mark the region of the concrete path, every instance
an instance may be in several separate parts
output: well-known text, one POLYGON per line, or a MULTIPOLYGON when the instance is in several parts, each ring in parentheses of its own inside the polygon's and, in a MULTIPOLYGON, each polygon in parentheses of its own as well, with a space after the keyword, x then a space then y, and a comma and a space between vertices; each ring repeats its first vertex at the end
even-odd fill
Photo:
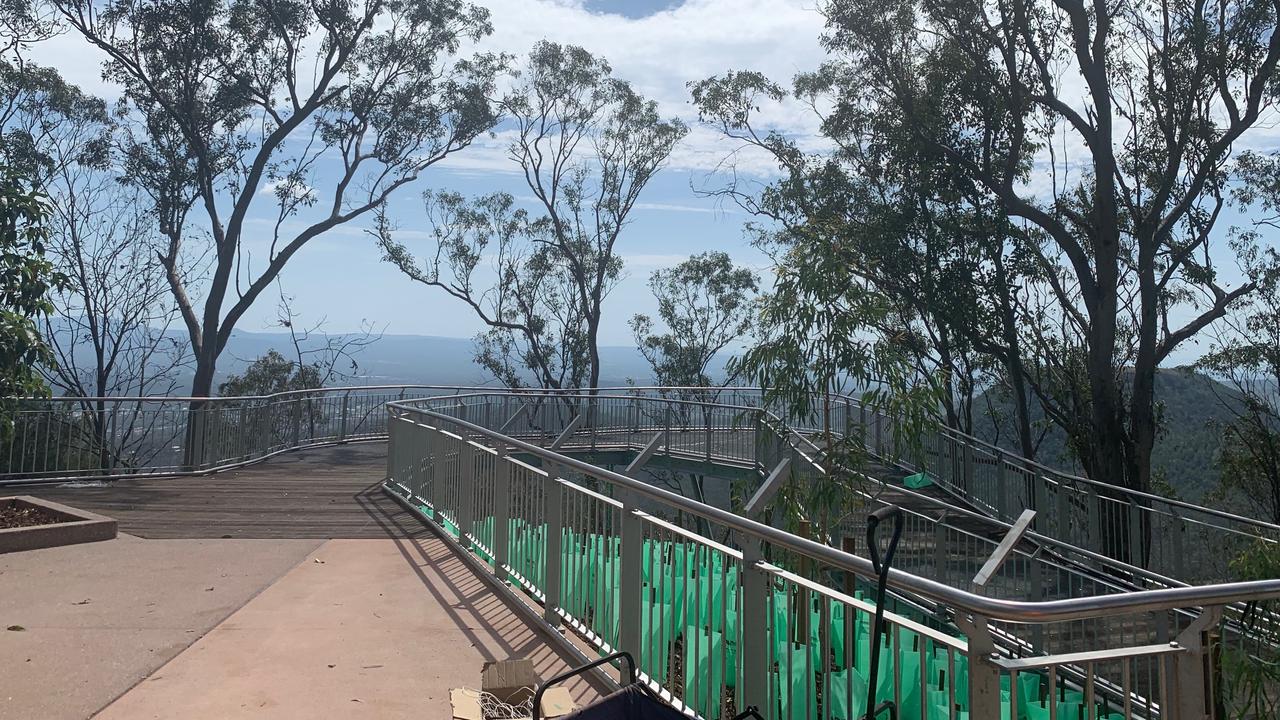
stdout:
POLYGON ((86 719, 183 650, 320 546, 319 540, 144 540, 123 534, 115 540, 0 555, 0 720, 79 720, 86 719))
MULTIPOLYGON (((421 538, 331 540, 313 551, 312 555, 185 651, 96 716, 101 720, 168 718, 451 718, 447 691, 455 686, 477 687, 483 661, 523 656, 534 660, 539 677, 547 678, 569 667, 550 647, 546 637, 526 624, 439 539, 421 538)), ((580 702, 596 697, 593 688, 582 682, 569 686, 580 702)))

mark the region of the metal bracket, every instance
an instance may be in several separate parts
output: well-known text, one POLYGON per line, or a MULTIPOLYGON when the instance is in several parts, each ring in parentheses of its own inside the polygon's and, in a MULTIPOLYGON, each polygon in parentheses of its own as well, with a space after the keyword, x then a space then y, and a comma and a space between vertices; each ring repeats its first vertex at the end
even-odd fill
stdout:
POLYGON ((1204 649, 1203 635, 1207 630, 1220 622, 1223 616, 1223 606, 1208 606, 1176 637, 1175 641, 1179 646, 1194 652, 1198 652, 1204 649))
POLYGON ((1025 509, 1009 530, 983 566, 975 576, 972 582, 975 589, 984 587, 1000 568, 1029 528, 1036 515, 1036 511, 1029 509, 1025 509))

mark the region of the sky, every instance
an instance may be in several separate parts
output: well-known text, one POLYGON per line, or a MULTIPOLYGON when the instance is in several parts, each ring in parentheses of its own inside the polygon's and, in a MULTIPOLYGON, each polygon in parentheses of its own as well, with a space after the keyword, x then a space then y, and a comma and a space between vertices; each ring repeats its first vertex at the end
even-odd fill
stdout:
MULTIPOLYGON (((697 194, 693 188, 717 183, 709 173, 736 148, 698 121, 685 83, 734 69, 755 69, 781 81, 817 66, 823 57, 818 41, 823 23, 811 0, 586 0, 480 0, 491 12, 494 33, 472 49, 525 55, 539 39, 579 45, 609 61, 616 76, 629 81, 639 93, 656 101, 664 117, 679 117, 691 127, 690 134, 675 150, 666 167, 647 187, 617 247, 625 262, 625 276, 605 303, 601 343, 627 346, 634 342, 627 322, 635 312, 655 313, 657 307, 646 283, 654 269, 672 266, 694 253, 712 250, 727 251, 737 263, 765 270, 766 258, 743 238, 744 212, 697 194)), ((280 281, 304 323, 325 320, 327 332, 358 330, 366 321, 389 333, 471 337, 483 328, 467 309, 437 289, 416 284, 385 262, 365 230, 368 222, 355 222, 310 242, 287 266, 280 281)), ((422 190, 453 190, 472 196, 501 190, 529 200, 530 192, 506 154, 504 138, 485 138, 427 171, 417 184, 392 199, 391 213, 403 230, 423 229, 422 190)), ((70 33, 32 48, 31 59, 57 67, 68 80, 107 98, 120 94, 101 80, 101 55, 70 33)), ((239 324, 241 330, 265 330, 275 324, 277 298, 264 295, 239 324)), ((816 134, 816 121, 799 109, 767 109, 780 116, 768 118, 798 135, 816 134)), ((742 170, 767 175, 770 165, 747 158, 742 170)), ((256 219, 265 230, 272 215, 272 203, 264 202, 256 219)), ((410 250, 426 248, 405 238, 410 250)))
MULTIPOLYGON (((716 186, 723 177, 715 172, 722 161, 739 148, 699 122, 685 84, 730 70, 756 70, 785 85, 796 73, 815 69, 825 57, 819 42, 824 23, 813 0, 472 0, 490 9, 494 33, 466 51, 501 51, 521 57, 540 39, 579 45, 609 61, 616 76, 629 81, 639 93, 656 101, 663 115, 684 119, 691 131, 673 153, 665 169, 646 188, 617 247, 625 262, 624 278, 605 303, 601 343, 626 346, 634 343, 627 321, 637 312, 653 314, 657 306, 646 284, 653 270, 674 265, 693 253, 719 249, 768 278, 766 258, 749 244, 742 226, 750 218, 735 207, 700 195, 693 188, 716 186)), ((355 331, 367 323, 388 333, 470 338, 483 328, 466 307, 437 289, 415 284, 383 260, 360 220, 312 241, 287 265, 280 282, 304 325, 324 320, 327 332, 355 331)), ((454 190, 470 196, 505 190, 532 207, 529 189, 506 154, 506 138, 484 136, 469 148, 430 168, 418 182, 392 199, 390 209, 410 250, 427 251, 413 231, 427 230, 421 207, 422 190, 454 190)), ((101 56, 71 33, 34 47, 31 59, 57 67, 70 81, 109 99, 119 92, 101 80, 101 56)), ((817 121, 809 110, 793 102, 761 108, 761 121, 805 144, 820 143, 817 121)), ((275 296, 263 296, 238 326, 247 331, 271 329, 278 314, 275 296)), ((1269 152, 1280 145, 1280 124, 1269 123, 1240 144, 1269 152)), ((773 167, 764 157, 737 155, 738 171, 756 180, 767 181, 773 167)), ((267 230, 274 203, 263 202, 252 219, 267 230)), ((1187 346, 1182 362, 1198 353, 1196 346, 1187 346)), ((1240 221, 1228 212, 1225 224, 1240 221)))

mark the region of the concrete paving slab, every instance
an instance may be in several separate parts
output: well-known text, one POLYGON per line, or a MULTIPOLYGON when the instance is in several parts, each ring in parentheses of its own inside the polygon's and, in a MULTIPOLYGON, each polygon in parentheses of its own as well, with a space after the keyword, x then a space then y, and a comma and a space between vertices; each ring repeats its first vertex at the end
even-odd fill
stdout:
MULTIPOLYGON (((539 676, 545 679, 570 667, 539 631, 528 627, 438 538, 332 540, 184 652, 100 713, 99 720, 137 720, 147 718, 410 718, 450 718, 449 688, 478 686, 483 661, 514 657, 532 659, 539 676)), ((568 686, 581 703, 597 697, 595 689, 582 680, 568 686)))
POLYGON ((80 720, 92 715, 184 649, 303 559, 321 543, 316 540, 145 540, 124 534, 113 540, 0 555, 0 720, 80 720))

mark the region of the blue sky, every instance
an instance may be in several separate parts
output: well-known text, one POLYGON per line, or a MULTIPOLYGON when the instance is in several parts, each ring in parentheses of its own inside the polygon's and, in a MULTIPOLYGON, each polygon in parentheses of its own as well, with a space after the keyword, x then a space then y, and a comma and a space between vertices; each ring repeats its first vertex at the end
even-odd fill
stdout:
MULTIPOLYGON (((697 195, 690 186, 715 185, 717 164, 739 148, 698 122, 685 83, 734 69, 755 69, 783 83, 800 71, 812 70, 825 58, 818 42, 824 23, 811 0, 472 0, 489 8, 495 32, 467 51, 500 51, 522 56, 540 39, 576 44, 608 59, 618 77, 628 80, 642 94, 656 101, 664 115, 680 117, 692 127, 689 136, 675 149, 665 171, 650 183, 617 249, 626 261, 626 276, 606 303, 602 343, 616 345, 633 343, 627 322, 635 312, 653 312, 655 304, 645 283, 653 269, 674 265, 689 254, 709 250, 725 250, 739 263, 766 270, 766 259, 746 242, 741 228, 747 217, 737 209, 697 195)), ((385 262, 359 222, 313 241, 289 262, 281 281, 306 324, 325 318, 329 332, 352 331, 368 321, 390 333, 469 337, 483 328, 463 305, 434 289, 415 284, 385 262)), ((420 196, 424 189, 452 189, 471 196, 500 190, 528 198, 530 192, 506 155, 506 139, 486 137, 427 172, 416 186, 404 190, 391 202, 392 215, 403 231, 424 230, 420 196)), ((33 60, 56 66, 70 80, 109 99, 118 93, 100 78, 100 55, 69 33, 34 48, 33 60)), ((790 102, 762 108, 761 122, 790 135, 810 148, 820 145, 816 119, 808 109, 790 102)), ((248 331, 269 329, 276 318, 276 298, 264 296, 238 326, 248 331)), ((1237 144, 1270 153, 1280 146, 1280 125, 1270 120, 1237 144)), ((739 173, 761 180, 769 178, 772 165, 758 154, 737 156, 739 173)), ((272 204, 264 201, 255 212, 261 220, 272 216, 272 204)), ((1047 187, 1048 171, 1037 173, 1031 184, 1047 187)), ((1198 352, 1190 345, 1174 362, 1185 362, 1198 352)), ((1240 277, 1226 266, 1223 274, 1233 285, 1240 277)), ((426 250, 407 234, 402 240, 413 249, 426 250)), ((1241 221, 1238 214, 1228 213, 1223 224, 1241 221)), ((1066 156, 1073 139, 1060 149, 1066 156)))
MULTIPOLYGON (((811 3, 788 0, 520 0, 478 0, 490 9, 495 32, 472 50, 498 50, 523 56, 539 38, 581 45, 610 61, 616 75, 631 82, 640 93, 657 101, 663 113, 697 125, 685 83, 732 69, 757 69, 781 80, 816 66, 822 55, 817 41, 823 22, 811 3)), ((645 283, 652 271, 704 250, 724 250, 740 263, 764 269, 766 259, 743 239, 744 214, 697 195, 690 184, 704 185, 718 162, 735 149, 707 127, 694 127, 662 173, 650 183, 617 249, 626 260, 625 278, 606 302, 602 343, 624 345, 633 341, 626 321, 636 312, 654 312, 655 304, 645 283)), ((314 240, 291 260, 282 276, 283 290, 293 297, 304 322, 326 318, 328 331, 352 331, 368 320, 389 332, 468 337, 482 329, 467 309, 435 289, 417 285, 380 260, 380 254, 359 223, 314 240)), ((471 196, 500 190, 528 198, 530 192, 505 155, 505 139, 484 137, 474 146, 426 172, 416 186, 401 192, 392 202, 392 214, 403 230, 421 229, 421 192, 426 189, 452 189, 471 196)), ((100 56, 71 33, 35 48, 33 60, 56 66, 72 81, 107 98, 119 93, 100 79, 100 56)), ((276 318, 276 298, 264 296, 239 324, 241 330, 267 330, 276 318)), ((798 135, 815 133, 815 121, 797 108, 787 108, 774 121, 798 135)), ((769 165, 748 158, 744 169, 765 176, 769 165)), ((273 216, 272 204, 264 201, 254 214, 264 221, 273 216)))

